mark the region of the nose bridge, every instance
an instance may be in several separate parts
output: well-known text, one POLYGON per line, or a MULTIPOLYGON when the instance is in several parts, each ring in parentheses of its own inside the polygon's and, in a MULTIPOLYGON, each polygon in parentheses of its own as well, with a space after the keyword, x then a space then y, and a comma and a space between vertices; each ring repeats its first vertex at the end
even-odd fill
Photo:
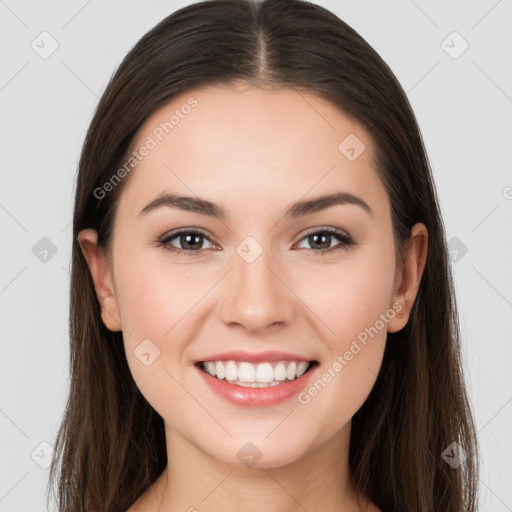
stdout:
POLYGON ((283 323, 290 319, 294 311, 293 296, 282 281, 283 277, 279 276, 279 266, 271 253, 270 249, 264 247, 252 237, 248 237, 236 247, 236 254, 233 254, 233 271, 229 273, 226 293, 222 305, 222 318, 225 323, 235 323, 242 324, 250 330, 259 330, 276 323, 283 323))

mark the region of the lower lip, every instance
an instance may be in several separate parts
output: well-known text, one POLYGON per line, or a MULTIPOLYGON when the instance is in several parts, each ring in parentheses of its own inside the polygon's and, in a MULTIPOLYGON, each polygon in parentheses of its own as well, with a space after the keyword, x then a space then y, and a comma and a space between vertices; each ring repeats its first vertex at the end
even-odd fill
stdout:
POLYGON ((265 388, 255 388, 238 386, 216 378, 205 372, 197 366, 196 367, 207 385, 224 399, 234 404, 251 407, 262 407, 276 405, 298 394, 305 386, 318 365, 314 364, 315 365, 300 377, 292 381, 274 386, 269 386, 265 388))

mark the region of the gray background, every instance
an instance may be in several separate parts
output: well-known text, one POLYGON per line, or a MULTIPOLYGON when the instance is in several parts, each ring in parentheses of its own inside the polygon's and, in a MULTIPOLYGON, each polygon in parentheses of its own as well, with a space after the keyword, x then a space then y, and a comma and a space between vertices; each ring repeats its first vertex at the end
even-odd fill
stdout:
MULTIPOLYGON (((116 66, 141 36, 166 15, 190 2, 166 1, 72 1, 0 0, 0 125, 1 157, 0 218, 2 247, 0 265, 1 392, 0 399, 0 511, 46 511, 44 492, 48 474, 46 465, 64 407, 68 383, 67 311, 74 174, 85 132, 99 98, 116 66), (59 46, 51 56, 43 55, 51 50, 54 39, 59 46)), ((452 1, 326 1, 317 2, 335 12, 371 43, 393 70, 407 92, 420 124, 435 176, 453 260, 460 311, 468 385, 474 409, 482 455, 481 511, 512 511, 512 443, 510 433, 512 422, 512 271, 512 69, 512 0, 452 1)))

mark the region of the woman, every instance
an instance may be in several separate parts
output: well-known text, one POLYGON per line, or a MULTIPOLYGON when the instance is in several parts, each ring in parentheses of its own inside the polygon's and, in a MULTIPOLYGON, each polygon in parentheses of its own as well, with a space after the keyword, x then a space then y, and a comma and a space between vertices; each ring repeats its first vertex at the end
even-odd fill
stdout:
POLYGON ((442 224, 428 161, 414 114, 399 83, 378 54, 352 29, 326 9, 298 0, 217 0, 193 4, 168 16, 137 43, 118 68, 100 101, 82 150, 76 190, 70 312, 71 382, 67 408, 57 440, 50 483, 56 482, 59 511, 147 511, 173 510, 471 511, 476 511, 477 452, 475 431, 461 372, 456 308, 442 224))

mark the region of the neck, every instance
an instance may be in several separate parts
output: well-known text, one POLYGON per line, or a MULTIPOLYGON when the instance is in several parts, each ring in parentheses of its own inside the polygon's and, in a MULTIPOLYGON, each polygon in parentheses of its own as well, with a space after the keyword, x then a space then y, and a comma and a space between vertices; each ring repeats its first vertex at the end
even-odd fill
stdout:
MULTIPOLYGON (((367 501, 358 502, 349 482, 348 459, 350 432, 350 422, 337 435, 321 445, 314 447, 300 458, 285 465, 268 467, 246 467, 226 463, 201 450, 174 430, 166 428, 167 452, 172 455, 168 457, 168 464, 163 473, 136 504, 145 505, 139 509, 150 512, 172 512, 176 511, 205 512, 222 510, 226 512, 296 512, 300 510, 330 512, 371 512, 379 510, 367 501)), ((140 512, 135 505, 129 512, 140 512)))

